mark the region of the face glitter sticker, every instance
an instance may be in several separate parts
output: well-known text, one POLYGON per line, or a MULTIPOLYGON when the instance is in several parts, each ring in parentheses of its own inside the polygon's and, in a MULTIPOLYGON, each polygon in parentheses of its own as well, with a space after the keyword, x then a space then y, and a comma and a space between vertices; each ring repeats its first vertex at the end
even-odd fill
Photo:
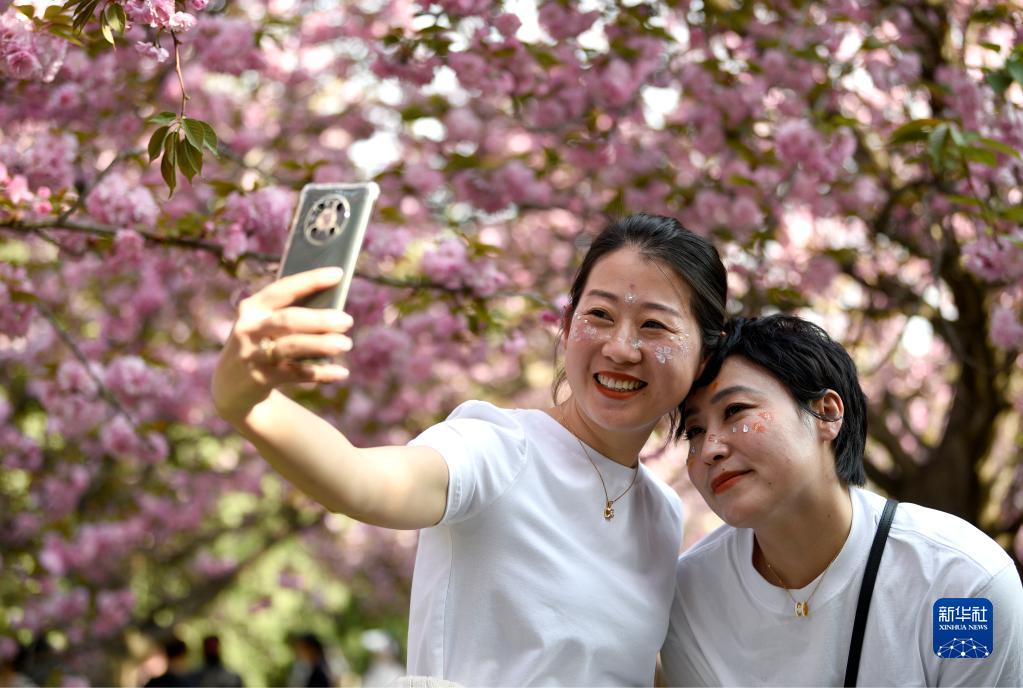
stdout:
POLYGON ((573 323, 569 337, 570 341, 613 342, 624 345, 634 350, 640 350, 661 364, 668 364, 680 357, 687 357, 692 351, 691 338, 689 333, 684 332, 676 334, 661 328, 650 327, 637 323, 634 330, 625 323, 619 324, 608 318, 600 317, 592 318, 583 313, 577 313, 572 317, 573 323))
POLYGON ((626 338, 624 335, 619 335, 614 341, 619 342, 617 343, 625 344, 634 350, 638 350, 642 347, 643 343, 639 337, 626 338))
POLYGON ((631 291, 625 295, 624 299, 625 303, 630 304, 634 304, 637 300, 637 296, 631 291))
MULTIPOLYGON (((589 319, 577 313, 573 318, 575 325, 572 329, 570 337, 571 341, 592 340, 596 340, 601 338, 601 334, 596 327, 592 325, 589 319)), ((604 333, 603 337, 606 338, 608 335, 604 333)))

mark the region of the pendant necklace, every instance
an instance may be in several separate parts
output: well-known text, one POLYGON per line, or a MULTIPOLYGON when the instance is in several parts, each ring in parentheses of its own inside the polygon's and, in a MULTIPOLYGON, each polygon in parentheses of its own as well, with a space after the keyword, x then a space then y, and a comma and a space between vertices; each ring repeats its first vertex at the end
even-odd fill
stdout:
POLYGON ((805 600, 801 601, 797 600, 780 576, 767 560, 761 548, 761 555, 764 563, 774 576, 780 585, 795 605, 795 617, 807 618, 810 612, 809 602, 819 587, 830 567, 833 564, 841 550, 841 547, 839 551, 828 564, 817 580, 817 582, 805 600))
POLYGON ((613 499, 610 498, 606 488, 606 484, 600 471, 596 464, 590 456, 584 443, 576 436, 577 441, 582 449, 584 454, 596 472, 601 483, 604 494, 605 502, 603 514, 605 520, 609 521, 614 518, 615 513, 614 504, 625 496, 632 488, 635 484, 639 469, 639 464, 638 459, 633 475, 632 480, 628 486, 623 492, 613 499))

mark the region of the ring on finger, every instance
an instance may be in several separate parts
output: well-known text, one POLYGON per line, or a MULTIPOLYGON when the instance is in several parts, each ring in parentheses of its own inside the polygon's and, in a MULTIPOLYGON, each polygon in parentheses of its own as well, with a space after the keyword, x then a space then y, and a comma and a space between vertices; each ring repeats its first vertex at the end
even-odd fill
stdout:
POLYGON ((277 344, 275 340, 269 337, 260 338, 258 345, 260 351, 269 363, 277 363, 276 350, 277 344))

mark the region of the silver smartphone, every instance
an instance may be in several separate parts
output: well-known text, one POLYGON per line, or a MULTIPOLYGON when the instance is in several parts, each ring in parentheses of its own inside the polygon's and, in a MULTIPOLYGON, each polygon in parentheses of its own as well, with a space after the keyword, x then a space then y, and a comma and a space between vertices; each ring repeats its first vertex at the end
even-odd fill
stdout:
POLYGON ((299 300, 296 305, 308 307, 343 309, 373 205, 379 194, 379 186, 373 182, 344 184, 307 184, 301 191, 278 274, 278 278, 321 267, 341 267, 344 271, 343 279, 339 284, 299 300))

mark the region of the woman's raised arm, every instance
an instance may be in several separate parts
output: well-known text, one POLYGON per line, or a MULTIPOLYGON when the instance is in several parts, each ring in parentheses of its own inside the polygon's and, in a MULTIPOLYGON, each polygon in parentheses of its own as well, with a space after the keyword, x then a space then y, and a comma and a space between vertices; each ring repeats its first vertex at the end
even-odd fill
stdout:
POLYGON ((445 513, 448 476, 446 463, 436 450, 424 447, 391 446, 372 448, 355 448, 337 428, 275 389, 278 385, 300 382, 335 382, 347 379, 349 371, 336 359, 353 346, 346 333, 352 325, 351 317, 340 311, 293 306, 298 299, 339 282, 340 270, 328 268, 285 277, 254 294, 239 304, 238 317, 218 360, 211 389, 217 411, 257 448, 263 457, 290 482, 329 509, 371 524, 395 528, 415 529, 436 524, 445 513))

